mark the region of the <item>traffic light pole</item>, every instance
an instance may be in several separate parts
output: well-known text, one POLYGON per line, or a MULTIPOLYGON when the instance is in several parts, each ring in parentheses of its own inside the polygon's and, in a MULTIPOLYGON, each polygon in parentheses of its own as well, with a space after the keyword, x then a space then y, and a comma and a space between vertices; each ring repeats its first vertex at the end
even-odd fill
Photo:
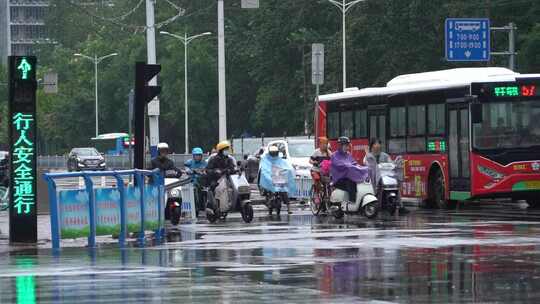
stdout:
POLYGON ((150 107, 150 103, 155 99, 160 92, 160 87, 152 85, 152 79, 155 79, 161 68, 159 65, 151 64, 146 64, 143 62, 137 62, 135 70, 135 83, 134 126, 135 139, 134 158, 134 167, 137 169, 145 169, 145 116, 147 105, 150 107))

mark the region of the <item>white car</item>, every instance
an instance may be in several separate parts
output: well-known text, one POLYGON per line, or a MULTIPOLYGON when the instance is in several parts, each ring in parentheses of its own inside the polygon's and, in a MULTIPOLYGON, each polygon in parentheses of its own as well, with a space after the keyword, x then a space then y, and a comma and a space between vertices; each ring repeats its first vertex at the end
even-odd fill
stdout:
POLYGON ((309 162, 310 158, 314 151, 315 147, 314 139, 292 139, 290 140, 277 140, 269 142, 266 149, 268 152, 268 147, 273 146, 277 146, 280 151, 280 156, 287 160, 293 167, 296 172, 296 176, 306 177, 310 177, 310 171, 312 166, 309 162))

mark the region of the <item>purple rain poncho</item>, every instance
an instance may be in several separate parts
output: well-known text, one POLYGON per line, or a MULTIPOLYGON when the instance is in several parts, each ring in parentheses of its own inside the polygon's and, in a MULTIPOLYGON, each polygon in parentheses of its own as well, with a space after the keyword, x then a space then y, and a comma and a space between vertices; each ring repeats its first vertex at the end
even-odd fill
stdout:
POLYGON ((342 179, 348 179, 356 183, 363 182, 367 179, 369 171, 368 167, 359 166, 350 153, 347 153, 339 150, 332 154, 331 161, 331 167, 330 171, 333 183, 335 183, 342 179))

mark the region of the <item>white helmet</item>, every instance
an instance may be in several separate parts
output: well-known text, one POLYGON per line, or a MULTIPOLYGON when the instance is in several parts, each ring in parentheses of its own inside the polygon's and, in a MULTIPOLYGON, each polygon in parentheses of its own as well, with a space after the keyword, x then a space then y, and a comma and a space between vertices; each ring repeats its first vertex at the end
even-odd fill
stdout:
POLYGON ((272 145, 268 148, 268 152, 270 156, 275 157, 279 155, 279 150, 277 146, 273 145, 272 145))
POLYGON ((163 143, 159 143, 157 146, 158 150, 167 149, 167 150, 169 149, 169 145, 167 143, 161 142, 163 143))

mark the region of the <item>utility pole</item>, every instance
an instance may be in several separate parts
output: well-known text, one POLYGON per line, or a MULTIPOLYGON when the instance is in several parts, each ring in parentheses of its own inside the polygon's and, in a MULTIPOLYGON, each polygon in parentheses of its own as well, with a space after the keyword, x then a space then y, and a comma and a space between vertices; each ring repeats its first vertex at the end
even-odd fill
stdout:
MULTIPOLYGON (((156 56, 155 33, 155 14, 154 10, 155 0, 146 0, 146 25, 147 47, 147 64, 156 64, 156 56)), ((149 128, 150 142, 150 150, 152 157, 157 156, 157 146, 159 142, 159 123, 160 107, 159 100, 156 96, 148 105, 149 128)), ((152 86, 157 86, 157 78, 155 77, 150 80, 149 85, 152 86)), ((144 144, 144 142, 140 144, 144 144)))
POLYGON ((225 70, 226 72, 225 63, 225 44, 224 21, 224 0, 218 0, 218 68, 219 90, 219 140, 222 141, 227 139, 227 128, 226 105, 226 87, 225 70))

